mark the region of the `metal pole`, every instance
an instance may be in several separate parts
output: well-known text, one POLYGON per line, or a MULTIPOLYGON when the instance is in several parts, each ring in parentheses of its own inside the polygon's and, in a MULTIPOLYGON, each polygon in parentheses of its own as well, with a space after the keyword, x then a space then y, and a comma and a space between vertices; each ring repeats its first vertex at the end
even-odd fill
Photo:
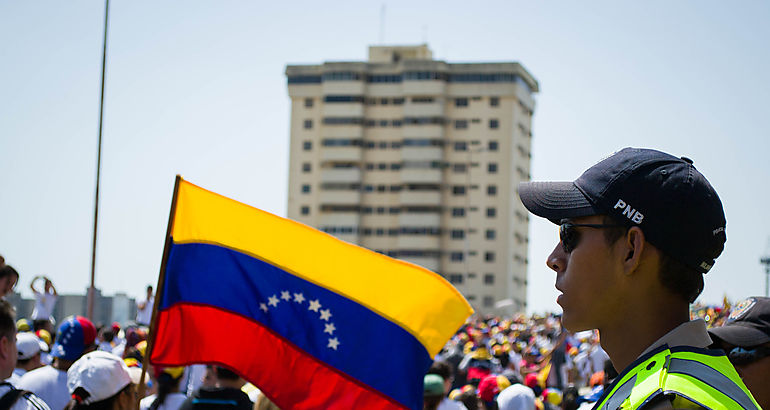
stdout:
MULTIPOLYGON (((180 184, 183 180, 180 175, 176 175, 166 235, 164 248, 157 285, 150 325, 145 354, 143 358, 142 369, 139 386, 136 391, 141 395, 145 395, 145 377, 150 361, 157 331, 157 319, 159 307, 163 303, 163 298, 165 283, 166 268, 172 243, 172 233, 174 225, 178 197, 180 184)), ((139 409, 138 402, 136 408, 139 409)))
POLYGON ((765 297, 770 297, 770 257, 765 257, 760 259, 760 263, 765 266, 766 276, 765 293, 765 297))
POLYGON ((99 128, 98 135, 96 181, 95 193, 94 216, 92 251, 91 266, 90 285, 88 293, 87 315, 90 320, 94 321, 95 278, 96 251, 98 224, 99 196, 102 140, 103 126, 103 117, 105 84, 106 58, 108 32, 109 0, 105 0, 105 17, 104 30, 103 53, 101 83, 100 108, 99 113, 99 128))

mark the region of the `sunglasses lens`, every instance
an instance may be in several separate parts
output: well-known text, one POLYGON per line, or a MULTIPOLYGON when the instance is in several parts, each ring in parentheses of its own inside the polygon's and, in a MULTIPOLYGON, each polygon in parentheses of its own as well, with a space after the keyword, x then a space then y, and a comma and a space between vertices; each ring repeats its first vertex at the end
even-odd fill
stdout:
POLYGON ((570 224, 561 224, 560 227, 560 240, 562 244, 565 253, 570 253, 576 247, 578 238, 578 234, 574 226, 570 224))

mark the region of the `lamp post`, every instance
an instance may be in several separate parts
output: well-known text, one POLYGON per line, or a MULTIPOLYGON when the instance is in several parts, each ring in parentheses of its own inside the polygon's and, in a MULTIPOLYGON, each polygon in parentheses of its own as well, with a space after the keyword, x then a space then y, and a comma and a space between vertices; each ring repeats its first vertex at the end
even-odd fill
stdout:
POLYGON ((94 322, 95 286, 95 277, 96 255, 98 224, 99 195, 101 160, 101 153, 103 122, 104 97, 107 49, 109 13, 109 0, 105 1, 105 13, 104 34, 102 62, 101 87, 99 118, 98 143, 97 148, 96 184, 95 191, 94 216, 91 263, 90 283, 87 295, 87 317, 94 322))
POLYGON ((765 267, 766 278, 765 291, 765 295, 766 297, 770 297, 770 257, 768 256, 767 256, 760 259, 760 263, 764 265, 765 267))

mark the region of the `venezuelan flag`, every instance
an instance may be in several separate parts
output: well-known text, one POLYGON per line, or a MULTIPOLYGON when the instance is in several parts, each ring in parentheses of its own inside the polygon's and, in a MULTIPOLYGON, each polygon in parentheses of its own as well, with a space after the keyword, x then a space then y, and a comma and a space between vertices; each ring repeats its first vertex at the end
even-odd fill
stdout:
POLYGON ((152 364, 174 366, 196 363, 220 364, 231 368, 257 386, 280 407, 299 409, 345 409, 422 408, 423 377, 434 356, 473 311, 466 301, 447 281, 429 270, 346 243, 302 224, 276 216, 219 195, 178 179, 170 226, 170 237, 155 325, 156 331, 150 358, 152 364))

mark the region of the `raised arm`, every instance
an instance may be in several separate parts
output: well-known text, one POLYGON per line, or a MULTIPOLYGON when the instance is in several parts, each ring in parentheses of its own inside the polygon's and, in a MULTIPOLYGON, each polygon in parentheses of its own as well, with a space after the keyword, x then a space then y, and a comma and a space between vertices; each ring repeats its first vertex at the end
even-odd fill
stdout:
POLYGON ((58 297, 58 293, 53 283, 50 279, 51 278, 47 278, 47 279, 51 285, 52 294, 57 297, 58 297))
POLYGON ((39 275, 34 277, 33 278, 30 283, 30 289, 31 289, 33 293, 40 293, 39 291, 35 289, 34 285, 36 281, 42 277, 42 276, 39 275))

